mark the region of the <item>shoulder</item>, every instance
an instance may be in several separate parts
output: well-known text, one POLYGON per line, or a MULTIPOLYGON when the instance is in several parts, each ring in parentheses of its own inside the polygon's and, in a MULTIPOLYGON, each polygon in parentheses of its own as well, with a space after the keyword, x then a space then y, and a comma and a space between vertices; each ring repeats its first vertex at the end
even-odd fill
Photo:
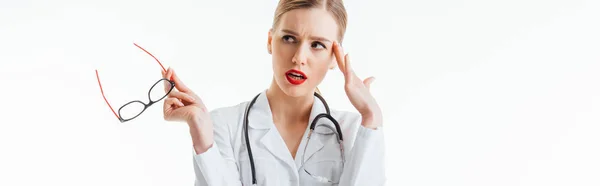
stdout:
POLYGON ((358 112, 332 109, 331 112, 332 117, 339 123, 341 131, 342 131, 344 138, 350 140, 351 142, 356 135, 361 125, 362 118, 360 114, 358 112))
POLYGON ((349 111, 343 110, 332 109, 331 112, 332 117, 336 119, 340 125, 353 125, 360 124, 361 120, 361 115, 358 113, 353 111, 349 111))
POLYGON ((352 141, 357 137, 364 137, 369 138, 372 136, 377 136, 382 135, 383 128, 381 127, 377 129, 372 129, 366 128, 361 125, 362 121, 362 116, 358 112, 344 111, 336 110, 332 110, 332 117, 336 119, 338 122, 345 139, 352 141))

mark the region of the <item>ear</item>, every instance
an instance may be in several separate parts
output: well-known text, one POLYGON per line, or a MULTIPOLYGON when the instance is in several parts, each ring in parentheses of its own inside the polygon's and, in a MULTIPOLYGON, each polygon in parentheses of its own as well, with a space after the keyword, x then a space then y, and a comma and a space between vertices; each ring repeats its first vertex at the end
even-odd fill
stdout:
POLYGON ((272 54, 272 35, 273 29, 271 29, 273 28, 269 29, 268 34, 268 38, 267 45, 268 53, 271 54, 272 54))

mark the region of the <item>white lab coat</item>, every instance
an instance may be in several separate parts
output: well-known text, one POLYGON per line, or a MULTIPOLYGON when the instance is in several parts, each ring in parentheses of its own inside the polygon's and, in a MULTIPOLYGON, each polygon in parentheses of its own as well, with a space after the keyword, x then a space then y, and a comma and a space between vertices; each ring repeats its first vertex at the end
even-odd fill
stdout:
MULTIPOLYGON (((339 185, 344 186, 374 186, 385 185, 383 126, 375 130, 362 127, 360 115, 354 112, 340 111, 330 108, 332 116, 339 122, 343 134, 345 163, 342 170, 338 170, 341 160, 339 146, 335 141, 325 141, 331 143, 324 143, 319 140, 311 139, 306 151, 306 159, 315 154, 310 160, 313 164, 311 173, 326 177, 334 171, 342 171, 339 185)), ((230 186, 251 185, 252 176, 249 159, 247 154, 243 126, 243 116, 246 107, 249 101, 232 106, 219 108, 211 111, 214 128, 214 145, 204 153, 196 154, 192 147, 195 176, 195 186, 230 186)), ((261 93, 250 111, 248 133, 255 165, 257 180, 257 185, 270 186, 309 186, 331 185, 319 182, 305 173, 301 161, 307 139, 308 127, 298 148, 295 159, 291 156, 285 143, 274 125, 271 112, 265 90, 261 93)), ((326 112, 324 105, 315 97, 310 116, 309 125, 317 114, 326 112)), ((326 123, 333 125, 327 118, 321 118, 319 124, 326 123)))

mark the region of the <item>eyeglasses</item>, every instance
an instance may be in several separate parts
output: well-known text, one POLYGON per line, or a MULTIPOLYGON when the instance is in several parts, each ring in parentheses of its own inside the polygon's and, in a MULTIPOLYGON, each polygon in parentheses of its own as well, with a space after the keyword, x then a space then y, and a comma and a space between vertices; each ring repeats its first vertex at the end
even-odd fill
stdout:
MULTIPOLYGON (((125 104, 120 107, 117 114, 108 101, 105 96, 103 90, 98 73, 98 71, 96 68, 96 74, 102 95, 107 104, 111 110, 115 115, 121 123, 129 121, 137 117, 143 113, 149 107, 165 98, 172 91, 175 86, 175 82, 171 80, 164 78, 159 79, 158 81, 151 86, 148 92, 148 104, 138 100, 131 101, 125 104), (157 88, 162 86, 159 84, 163 84, 163 88, 157 88)), ((166 72, 165 68, 157 58, 149 52, 140 46, 135 43, 133 44, 148 54, 156 60, 163 70, 165 72, 166 72)))

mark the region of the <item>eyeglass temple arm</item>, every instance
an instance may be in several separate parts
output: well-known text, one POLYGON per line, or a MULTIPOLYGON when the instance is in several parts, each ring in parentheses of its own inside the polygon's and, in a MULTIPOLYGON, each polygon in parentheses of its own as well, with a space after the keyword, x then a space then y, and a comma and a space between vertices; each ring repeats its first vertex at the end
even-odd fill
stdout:
POLYGON ((165 73, 166 71, 166 70, 160 61, 153 55, 142 47, 135 43, 133 43, 134 45, 142 50, 148 54, 156 60, 163 70, 165 73))
POLYGON ((102 86, 100 82, 99 75, 98 76, 98 71, 96 68, 96 74, 99 86, 103 97, 109 107, 114 114, 117 118, 118 119, 121 121, 121 119, 116 113, 110 104, 107 100, 104 94, 102 86))

